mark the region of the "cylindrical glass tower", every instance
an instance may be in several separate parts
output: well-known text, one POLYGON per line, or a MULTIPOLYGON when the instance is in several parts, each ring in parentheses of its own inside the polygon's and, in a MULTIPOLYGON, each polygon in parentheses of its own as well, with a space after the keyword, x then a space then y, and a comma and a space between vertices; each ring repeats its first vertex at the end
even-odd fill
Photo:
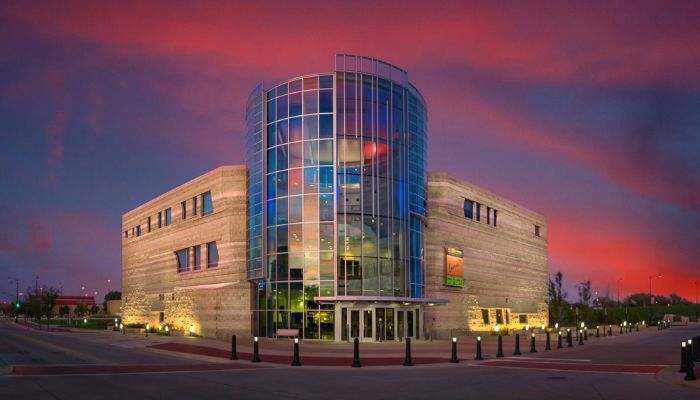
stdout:
POLYGON ((250 95, 246 112, 249 179, 248 244, 248 275, 253 293, 253 333, 262 336, 274 336, 294 330, 307 339, 343 340, 358 337, 365 341, 394 340, 405 337, 420 338, 422 329, 423 279, 424 274, 423 239, 425 217, 426 153, 426 107, 422 96, 408 80, 405 71, 377 59, 348 55, 337 55, 334 73, 308 75, 293 79, 266 90, 260 84, 250 95))

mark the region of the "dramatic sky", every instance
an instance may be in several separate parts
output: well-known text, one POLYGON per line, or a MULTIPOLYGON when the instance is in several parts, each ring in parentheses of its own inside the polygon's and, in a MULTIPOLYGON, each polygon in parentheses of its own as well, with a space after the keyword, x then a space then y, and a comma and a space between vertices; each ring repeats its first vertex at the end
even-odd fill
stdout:
POLYGON ((110 278, 112 289, 120 287, 120 221, 122 213, 219 165, 244 163, 244 107, 248 93, 260 80, 270 84, 304 73, 332 71, 334 53, 362 54, 382 59, 406 69, 412 82, 421 90, 429 106, 429 169, 450 173, 545 215, 549 225, 549 272, 562 271, 572 298, 575 284, 591 278, 594 289, 616 297, 619 278, 622 295, 648 290, 648 276, 662 273, 653 283, 655 293, 676 292, 694 301, 694 280, 700 280, 700 8, 698 1, 514 2, 390 2, 361 1, 279 2, 152 2, 134 1, 38 2, 5 0, 0 8, 0 292, 15 292, 7 277, 20 278, 22 291, 39 276, 40 283, 60 287, 65 294, 80 293, 81 284, 103 296, 110 278))

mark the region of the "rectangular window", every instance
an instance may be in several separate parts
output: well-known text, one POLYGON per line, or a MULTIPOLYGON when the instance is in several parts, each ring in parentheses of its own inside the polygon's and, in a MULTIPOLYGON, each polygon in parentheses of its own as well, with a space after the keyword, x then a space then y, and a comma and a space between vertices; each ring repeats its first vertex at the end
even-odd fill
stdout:
POLYGON ((535 236, 539 237, 540 235, 540 226, 536 225, 534 227, 534 232, 535 236))
POLYGON ((465 218, 471 219, 475 218, 473 216, 473 201, 465 198, 464 203, 464 214, 465 218))
POLYGON ((128 238, 128 230, 125 230, 124 233, 124 237, 127 238, 128 238))
POLYGON ((186 249, 182 249, 175 252, 177 258, 178 268, 178 273, 183 272, 189 271, 189 248, 184 248, 186 249))
POLYGON ((519 323, 523 324, 527 324, 528 320, 527 315, 525 314, 520 314, 519 317, 519 323))
POLYGON ((480 221, 481 211, 481 205, 480 203, 476 203, 476 221, 478 222, 480 221))
POLYGON ((148 232, 151 232, 151 218, 150 215, 147 219, 148 232))
POLYGON ((491 212, 491 208, 489 207, 488 206, 486 212, 487 220, 487 224, 490 224, 491 212))
POLYGON ((185 218, 186 220, 186 201, 182 201, 184 202, 181 202, 181 213, 183 221, 185 218))
POLYGON ((136 227, 136 236, 139 237, 141 236, 141 227, 140 225, 136 227))
POLYGON ((158 228, 162 228, 162 212, 158 212, 158 228))
POLYGON ((193 270, 200 270, 201 268, 201 246, 198 245, 193 247, 193 270))
POLYGON ((136 235, 135 234, 135 228, 132 228, 132 236, 136 235))
POLYGON ((165 210, 165 226, 169 226, 171 223, 171 208, 169 208, 165 210))
POLYGON ((211 242, 207 243, 207 267, 210 268, 214 268, 218 266, 219 258, 216 242, 211 242))
POLYGON ((213 211, 213 205, 212 201, 211 192, 206 192, 201 195, 202 199, 202 216, 204 216, 212 213, 213 211))
POLYGON ((496 227, 497 225, 497 211, 495 208, 493 211, 493 226, 496 227))
POLYGON ((193 216, 196 216, 198 212, 198 199, 196 196, 192 198, 193 204, 193 216))
POLYGON ((489 314, 489 310, 487 309, 482 309, 481 311, 482 313, 483 324, 488 325, 490 324, 489 314))
POLYGON ((496 312, 496 323, 499 324, 503 324, 503 314, 501 309, 497 309, 496 312))

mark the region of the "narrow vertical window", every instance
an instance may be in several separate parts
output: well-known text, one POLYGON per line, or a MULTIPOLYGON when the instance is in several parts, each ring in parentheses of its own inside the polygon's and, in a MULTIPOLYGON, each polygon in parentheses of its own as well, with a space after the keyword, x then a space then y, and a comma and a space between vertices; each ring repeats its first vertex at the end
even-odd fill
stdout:
POLYGON ((185 219, 186 219, 187 210, 186 209, 186 201, 182 201, 184 202, 181 202, 181 213, 183 221, 185 219))
POLYGON ((465 198, 464 203, 464 214, 465 218, 472 219, 474 218, 473 211, 473 201, 465 198))
POLYGON ((148 232, 151 232, 151 219, 150 215, 147 219, 147 226, 148 232))
POLYGON ((480 203, 476 203, 476 221, 478 222, 480 221, 481 211, 481 205, 480 203))
POLYGON ((212 201, 211 192, 206 192, 201 195, 202 197, 202 216, 204 216, 212 213, 213 211, 213 205, 212 201))
POLYGON ((219 259, 218 250, 216 243, 217 242, 211 242, 207 243, 207 267, 210 268, 214 268, 218 266, 219 259))
POLYGON ((125 230, 124 233, 124 237, 127 238, 128 238, 128 230, 125 230))
POLYGON ((175 252, 177 260, 178 266, 178 273, 183 272, 185 272, 189 270, 189 248, 184 248, 186 249, 182 249, 175 252))
POLYGON ((534 227, 534 232, 535 236, 539 237, 540 235, 540 226, 536 225, 534 227))
POLYGON ((133 237, 135 234, 135 228, 132 227, 132 233, 131 233, 133 237))
POLYGON ((196 196, 192 198, 193 204, 193 216, 197 216, 198 210, 198 199, 196 196))
POLYGON ((172 218, 171 212, 171 208, 169 208, 165 210, 165 226, 169 226, 171 223, 171 216, 172 218))
POLYGON ((141 236, 141 227, 140 225, 136 227, 136 236, 139 237, 141 236))
POLYGON ((487 224, 490 224, 491 214, 491 208, 489 207, 488 206, 486 212, 487 220, 487 224))
POLYGON ((158 214, 158 228, 162 228, 162 212, 159 211, 158 214))
POLYGON ((200 270, 201 268, 201 247, 202 246, 198 245, 193 247, 193 270, 200 270))
POLYGON ((497 211, 495 208, 493 211, 493 226, 496 227, 497 225, 497 211))

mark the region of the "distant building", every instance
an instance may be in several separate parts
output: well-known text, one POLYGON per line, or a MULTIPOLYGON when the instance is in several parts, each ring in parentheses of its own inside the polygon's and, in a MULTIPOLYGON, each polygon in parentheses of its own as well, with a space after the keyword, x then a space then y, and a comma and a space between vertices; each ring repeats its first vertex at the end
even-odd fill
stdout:
POLYGON ((67 306, 69 309, 69 315, 75 315, 75 309, 78 305, 82 304, 86 307, 88 311, 94 306, 96 305, 95 301, 94 296, 58 296, 56 299, 56 303, 53 309, 53 313, 57 315, 59 312, 60 308, 67 306))
POLYGON ((334 72, 308 75, 288 80, 267 89, 260 85, 249 96, 246 111, 247 166, 220 167, 124 214, 122 224, 123 295, 122 314, 125 322, 165 323, 183 329, 193 327, 198 334, 223 337, 234 333, 269 337, 294 334, 307 339, 376 341, 448 336, 457 331, 485 331, 499 324, 514 326, 546 322, 546 224, 543 217, 444 174, 426 174, 427 110, 425 101, 404 70, 379 60, 351 55, 337 55, 334 72))

